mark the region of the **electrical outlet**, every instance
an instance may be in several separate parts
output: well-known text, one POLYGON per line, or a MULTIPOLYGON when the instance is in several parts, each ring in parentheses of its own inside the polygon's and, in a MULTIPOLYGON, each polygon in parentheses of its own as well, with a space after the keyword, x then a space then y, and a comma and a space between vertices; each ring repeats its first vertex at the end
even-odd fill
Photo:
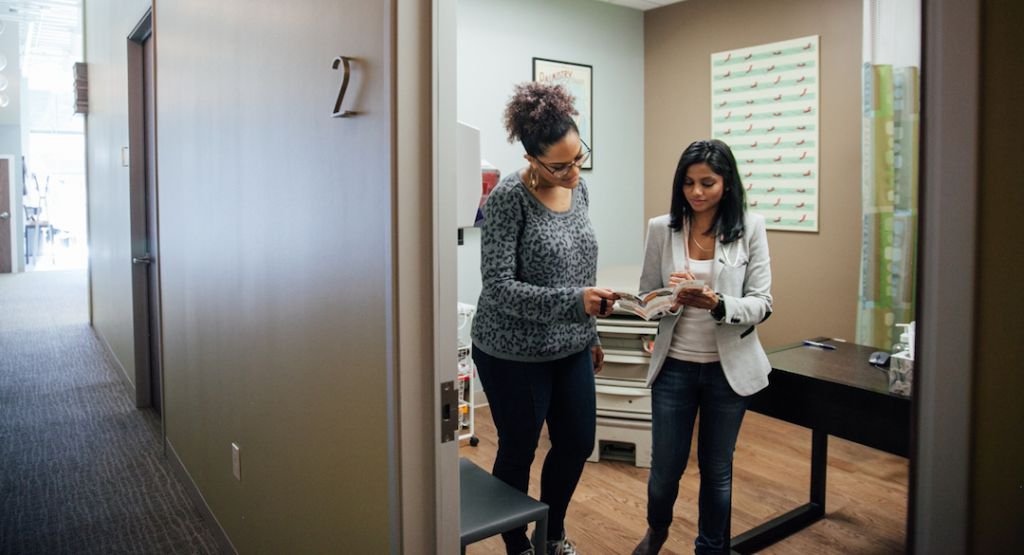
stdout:
POLYGON ((231 443, 232 451, 232 468, 233 474, 236 480, 241 480, 240 458, 240 446, 236 443, 231 443))

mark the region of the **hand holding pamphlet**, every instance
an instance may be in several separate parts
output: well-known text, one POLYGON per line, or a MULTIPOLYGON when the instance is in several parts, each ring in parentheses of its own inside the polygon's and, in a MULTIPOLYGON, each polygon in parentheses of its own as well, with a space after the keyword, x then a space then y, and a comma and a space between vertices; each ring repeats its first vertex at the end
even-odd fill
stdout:
POLYGON ((673 287, 669 287, 653 290, 641 296, 619 291, 614 292, 620 297, 614 307, 617 312, 624 312, 636 315, 648 321, 662 318, 667 314, 673 313, 671 309, 679 292, 688 288, 702 289, 704 285, 704 280, 684 280, 673 287))

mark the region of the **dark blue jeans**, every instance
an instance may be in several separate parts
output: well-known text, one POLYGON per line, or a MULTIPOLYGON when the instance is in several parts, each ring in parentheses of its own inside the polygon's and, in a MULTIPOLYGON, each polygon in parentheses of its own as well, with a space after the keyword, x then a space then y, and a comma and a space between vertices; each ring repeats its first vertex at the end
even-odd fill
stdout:
MULTIPOLYGON (((542 469, 540 500, 549 505, 548 540, 561 539, 566 510, 583 470, 584 464, 594 447, 596 419, 595 383, 590 349, 558 360, 547 362, 518 362, 493 357, 473 347, 473 358, 489 404, 498 435, 498 450, 492 474, 520 491, 527 492, 531 468, 543 423, 547 422, 551 445, 542 469)), ((503 534, 508 553, 518 554, 530 548, 525 527, 503 534)))
POLYGON ((652 387, 652 464, 648 486, 648 524, 652 530, 667 530, 671 523, 680 480, 686 467, 690 451, 695 419, 699 411, 698 456, 700 475, 698 534, 695 543, 695 553, 729 553, 733 454, 738 434, 748 401, 731 390, 719 362, 704 364, 680 361, 668 358, 652 387))

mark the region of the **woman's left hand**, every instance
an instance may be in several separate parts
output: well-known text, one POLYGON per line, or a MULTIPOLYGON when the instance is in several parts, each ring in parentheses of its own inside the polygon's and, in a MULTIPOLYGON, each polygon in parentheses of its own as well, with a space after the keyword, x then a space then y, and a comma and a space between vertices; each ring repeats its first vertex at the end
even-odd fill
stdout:
POLYGON ((598 345, 592 346, 592 355, 594 371, 595 374, 599 373, 603 369, 604 359, 604 353, 602 347, 598 345))
POLYGON ((719 300, 718 294, 705 285, 702 289, 684 289, 677 295, 677 302, 682 305, 695 307, 709 310, 715 307, 719 300))

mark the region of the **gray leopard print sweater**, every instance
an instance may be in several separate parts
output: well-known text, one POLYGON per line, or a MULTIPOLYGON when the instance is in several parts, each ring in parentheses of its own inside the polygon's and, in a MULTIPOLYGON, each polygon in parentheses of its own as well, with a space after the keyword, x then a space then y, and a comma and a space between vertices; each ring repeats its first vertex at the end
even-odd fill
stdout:
POLYGON ((527 188, 516 171, 504 177, 491 193, 483 208, 481 267, 483 285, 472 330, 473 345, 489 355, 504 359, 529 362, 554 360, 574 354, 598 343, 595 318, 584 313, 582 298, 583 288, 595 286, 598 246, 588 214, 589 196, 582 177, 573 192, 571 206, 567 212, 554 212, 541 203, 527 188))

